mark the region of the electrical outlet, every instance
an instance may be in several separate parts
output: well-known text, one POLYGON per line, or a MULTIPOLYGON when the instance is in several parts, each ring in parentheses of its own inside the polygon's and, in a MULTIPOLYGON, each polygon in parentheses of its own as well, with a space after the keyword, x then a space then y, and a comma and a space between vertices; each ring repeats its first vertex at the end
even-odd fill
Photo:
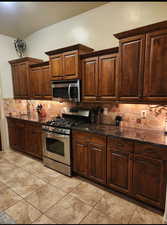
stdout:
POLYGON ((147 110, 142 110, 141 113, 141 118, 145 119, 147 115, 147 110))
POLYGON ((141 120, 142 119, 138 118, 136 119, 136 123, 141 124, 141 120))

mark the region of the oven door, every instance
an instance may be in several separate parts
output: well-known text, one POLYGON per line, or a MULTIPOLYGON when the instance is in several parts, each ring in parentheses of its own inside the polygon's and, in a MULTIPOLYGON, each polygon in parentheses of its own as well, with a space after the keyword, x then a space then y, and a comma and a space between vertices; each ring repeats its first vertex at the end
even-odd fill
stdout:
POLYGON ((47 158, 53 159, 64 164, 69 165, 70 165, 70 137, 69 135, 65 135, 54 133, 48 132, 44 132, 43 135, 43 152, 44 156, 49 157, 47 158))

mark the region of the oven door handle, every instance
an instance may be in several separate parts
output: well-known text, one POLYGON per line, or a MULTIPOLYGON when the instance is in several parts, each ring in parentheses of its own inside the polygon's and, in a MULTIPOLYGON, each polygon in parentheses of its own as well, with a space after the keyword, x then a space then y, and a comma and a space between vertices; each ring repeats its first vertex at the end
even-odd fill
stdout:
POLYGON ((55 137, 64 138, 69 138, 69 135, 63 135, 55 133, 54 134, 50 132, 46 132, 45 134, 44 132, 45 137, 51 137, 55 139, 57 138, 55 137))

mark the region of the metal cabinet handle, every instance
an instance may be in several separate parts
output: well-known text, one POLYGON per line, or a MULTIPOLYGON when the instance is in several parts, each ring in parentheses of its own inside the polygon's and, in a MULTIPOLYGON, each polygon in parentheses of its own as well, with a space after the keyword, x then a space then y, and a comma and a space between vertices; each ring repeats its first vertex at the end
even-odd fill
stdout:
POLYGON ((117 146, 122 147, 125 145, 118 143, 117 142, 117 146))
POLYGON ((144 153, 157 153, 152 149, 148 149, 144 151, 146 152, 144 153))

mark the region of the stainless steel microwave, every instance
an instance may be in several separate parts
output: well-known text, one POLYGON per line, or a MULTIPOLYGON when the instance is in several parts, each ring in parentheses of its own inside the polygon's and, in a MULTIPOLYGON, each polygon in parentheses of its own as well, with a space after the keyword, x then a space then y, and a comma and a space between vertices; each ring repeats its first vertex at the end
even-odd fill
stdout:
POLYGON ((52 81, 51 85, 52 89, 52 97, 54 100, 63 99, 67 101, 78 102, 80 102, 80 80, 77 79, 77 80, 56 81, 52 81))

